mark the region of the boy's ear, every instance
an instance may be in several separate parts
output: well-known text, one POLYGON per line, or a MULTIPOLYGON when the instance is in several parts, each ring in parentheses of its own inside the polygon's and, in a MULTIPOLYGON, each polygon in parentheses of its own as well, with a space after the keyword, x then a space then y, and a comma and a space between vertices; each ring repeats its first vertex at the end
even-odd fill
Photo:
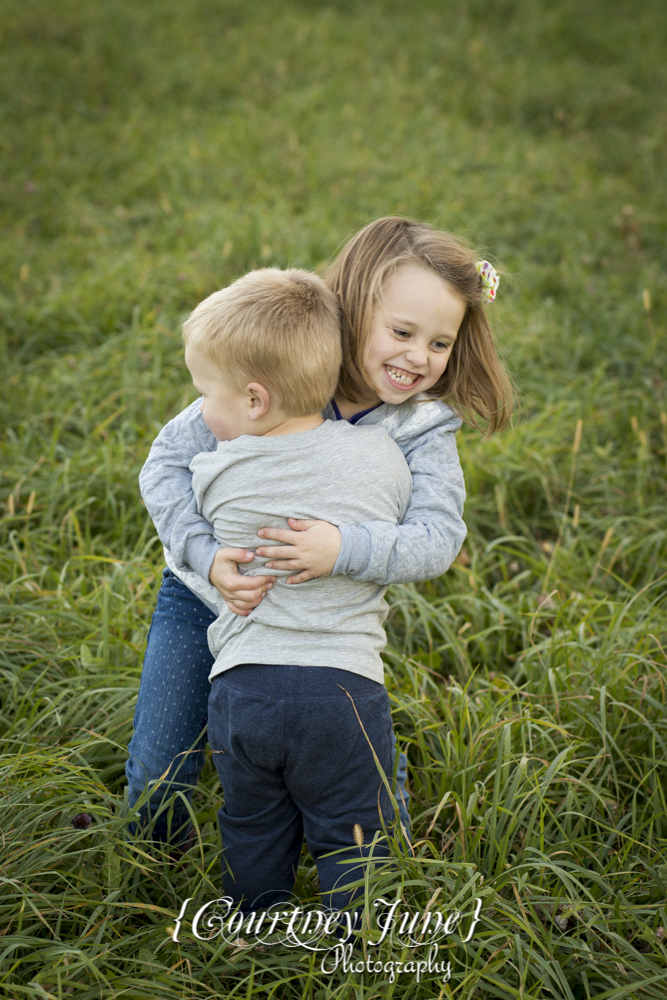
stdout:
POLYGON ((249 416, 251 420, 257 420, 264 416, 268 411, 270 404, 270 397, 266 388, 260 384, 255 382, 251 382, 246 387, 246 393, 248 394, 249 410, 249 416))

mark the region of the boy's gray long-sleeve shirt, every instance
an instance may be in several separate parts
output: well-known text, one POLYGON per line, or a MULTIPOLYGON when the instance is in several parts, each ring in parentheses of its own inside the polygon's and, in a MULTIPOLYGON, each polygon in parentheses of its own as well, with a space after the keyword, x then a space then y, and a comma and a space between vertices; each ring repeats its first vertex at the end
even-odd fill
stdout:
MULTIPOLYGON (((402 524, 396 525, 377 519, 341 527, 342 547, 332 574, 384 584, 431 579, 445 573, 458 553, 467 532, 462 517, 465 493, 462 471, 456 449, 455 434, 462 422, 446 404, 436 401, 422 401, 399 405, 383 404, 362 417, 354 428, 381 425, 397 443, 407 460, 413 483, 411 499, 402 524)), ((167 561, 172 569, 184 571, 183 578, 209 604, 198 586, 194 587, 195 574, 208 583, 209 570, 219 546, 211 526, 199 513, 193 491, 190 464, 197 453, 216 451, 218 442, 205 424, 200 411, 200 401, 194 402, 162 428, 153 444, 140 476, 141 494, 166 551, 167 561)), ((335 416, 332 406, 322 412, 327 419, 335 416)))
MULTIPOLYGON (((192 460, 193 488, 199 510, 214 529, 216 539, 226 545, 255 549, 258 543, 257 531, 263 526, 284 527, 290 514, 304 519, 322 519, 338 525, 373 519, 395 524, 406 512, 412 487, 410 472, 398 447, 381 427, 355 428, 345 422, 326 421, 313 430, 285 436, 241 436, 229 442, 220 442, 215 452, 201 453, 192 460)), ((284 582, 289 573, 283 571, 258 607, 247 617, 235 615, 220 601, 218 618, 208 629, 209 646, 216 659, 210 677, 242 663, 283 664, 337 667, 383 682, 383 669, 380 654, 386 640, 382 625, 387 612, 385 586, 341 576, 316 578, 294 587, 284 582)), ((243 574, 263 574, 265 560, 256 556, 252 563, 238 567, 243 574)))

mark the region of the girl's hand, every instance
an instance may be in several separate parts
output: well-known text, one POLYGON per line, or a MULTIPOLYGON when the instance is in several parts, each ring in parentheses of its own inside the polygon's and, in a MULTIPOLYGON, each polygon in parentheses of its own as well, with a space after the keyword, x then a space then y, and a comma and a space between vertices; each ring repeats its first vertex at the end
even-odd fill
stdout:
POLYGON ((238 573, 238 562, 249 563, 254 557, 254 553, 238 548, 220 548, 216 554, 209 575, 209 580, 221 595, 232 612, 241 616, 247 616, 261 601, 266 592, 271 589, 277 578, 273 576, 245 576, 238 573))
POLYGON ((293 530, 265 528, 258 530, 259 537, 272 539, 284 543, 281 547, 262 547, 257 549, 257 555, 271 559, 264 567, 268 569, 301 571, 295 576, 288 578, 286 582, 292 584, 304 582, 310 579, 331 574, 339 555, 342 541, 339 529, 328 522, 320 520, 301 520, 289 517, 288 522, 293 530))

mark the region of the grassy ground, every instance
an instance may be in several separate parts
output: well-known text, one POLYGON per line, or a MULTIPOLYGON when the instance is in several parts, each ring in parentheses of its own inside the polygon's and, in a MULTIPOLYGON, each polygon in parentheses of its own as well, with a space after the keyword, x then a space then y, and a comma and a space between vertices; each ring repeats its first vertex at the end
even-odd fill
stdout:
MULTIPOLYGON (((6 2, 1 17, 2 76, 0 301, 2 316, 2 670, 3 793, 0 988, 7 997, 313 998, 664 998, 667 980, 665 597, 667 420, 665 413, 666 12, 658 0, 633 6, 620 0, 392 3, 200 0, 6 2), (167 868, 124 840, 123 762, 162 557, 137 492, 137 474, 156 429, 190 398, 178 343, 181 318, 201 297, 253 265, 322 265, 353 228, 378 215, 398 212, 428 219, 475 239, 506 274, 494 317, 523 401, 514 428, 488 443, 465 429, 459 439, 469 492, 467 546, 450 573, 430 585, 393 587, 387 669, 396 726, 410 757, 415 839, 413 854, 376 885, 421 910, 438 889, 438 905, 484 897, 482 920, 469 944, 451 944, 452 980, 320 971, 318 960, 301 950, 261 953, 167 934, 183 899, 217 896, 217 783, 210 762, 194 804, 199 840, 177 868, 167 868), (82 810, 95 818, 88 831, 71 827, 82 810)), ((305 854, 298 891, 314 896, 313 867, 305 854)))

